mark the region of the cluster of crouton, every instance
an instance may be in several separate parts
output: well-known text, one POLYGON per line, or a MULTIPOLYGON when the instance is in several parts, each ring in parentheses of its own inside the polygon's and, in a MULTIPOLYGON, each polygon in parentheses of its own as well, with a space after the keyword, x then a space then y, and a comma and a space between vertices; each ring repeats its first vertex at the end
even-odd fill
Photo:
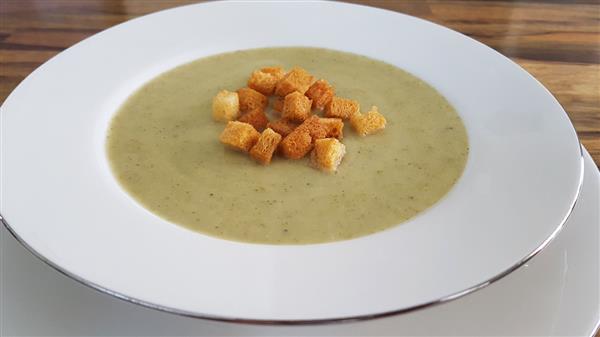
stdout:
POLYGON ((253 72, 245 87, 233 93, 223 89, 213 99, 213 118, 218 121, 228 122, 220 137, 220 141, 231 148, 248 153, 255 160, 263 165, 270 164, 275 151, 289 159, 301 159, 311 152, 311 164, 322 171, 335 172, 345 154, 345 146, 340 141, 343 137, 344 120, 348 120, 359 136, 365 136, 386 128, 386 120, 374 106, 365 114, 361 114, 359 103, 354 100, 335 96, 335 89, 324 79, 317 80, 304 69, 296 67, 286 73, 281 67, 267 67, 253 72), (281 117, 271 122, 265 113, 271 95, 275 96, 272 107, 281 117), (323 111, 324 118, 313 114, 313 109, 323 111))

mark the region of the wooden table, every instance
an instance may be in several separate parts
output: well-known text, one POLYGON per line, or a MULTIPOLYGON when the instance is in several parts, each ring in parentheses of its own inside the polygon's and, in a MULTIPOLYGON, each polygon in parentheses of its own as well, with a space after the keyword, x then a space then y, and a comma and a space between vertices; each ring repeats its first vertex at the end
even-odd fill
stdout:
MULTIPOLYGON (((571 118, 582 142, 594 158, 596 165, 600 165, 600 4, 598 0, 584 1, 437 1, 353 0, 356 2, 406 13, 439 23, 468 35, 488 45, 514 60, 537 78, 556 96, 571 118)), ((0 103, 34 69, 50 58, 71 45, 99 31, 137 16, 180 5, 197 2, 190 0, 0 0, 0 103)))

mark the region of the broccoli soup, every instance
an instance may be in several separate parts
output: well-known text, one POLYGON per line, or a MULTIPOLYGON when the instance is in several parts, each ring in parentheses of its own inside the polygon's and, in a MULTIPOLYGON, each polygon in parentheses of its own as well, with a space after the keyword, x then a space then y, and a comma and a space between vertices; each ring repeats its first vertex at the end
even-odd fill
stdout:
MULTIPOLYGON (((110 124, 107 141, 107 153, 114 175, 124 189, 142 205, 164 219, 200 233, 225 239, 265 244, 307 244, 349 239, 371 234, 400 224, 435 204, 451 189, 461 175, 468 157, 468 141, 465 128, 458 114, 443 96, 425 82, 392 65, 358 55, 317 48, 266 48, 227 53, 196 60, 160 75, 143 86, 122 105, 110 124), (297 160, 285 159, 277 152, 268 166, 258 164, 246 153, 231 150, 218 141, 226 123, 213 120, 211 111, 214 96, 223 88, 233 92, 246 86, 251 71, 269 66, 280 66, 287 70, 299 65, 317 79, 326 79, 335 88, 336 96, 352 98, 358 102, 363 113, 375 104, 387 121, 384 129, 362 138, 346 120, 342 141, 347 151, 335 173, 325 172, 311 168, 309 155, 297 160)), ((278 116, 268 110, 269 120, 274 121, 278 116)))

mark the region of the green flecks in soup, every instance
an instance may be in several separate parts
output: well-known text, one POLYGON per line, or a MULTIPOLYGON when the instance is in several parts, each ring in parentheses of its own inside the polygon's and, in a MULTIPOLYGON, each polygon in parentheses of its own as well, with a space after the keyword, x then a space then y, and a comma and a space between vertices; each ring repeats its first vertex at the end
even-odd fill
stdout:
POLYGON ((468 155, 468 141, 464 125, 454 109, 436 90, 417 78, 389 64, 353 54, 314 48, 267 48, 228 53, 205 58, 180 66, 153 79, 132 95, 119 110, 111 123, 107 145, 108 155, 114 174, 125 190, 148 209, 171 222, 202 233, 226 239, 257 243, 284 244, 306 244, 348 239, 370 234, 402 223, 431 206, 446 194, 461 175, 468 155), (387 128, 380 133, 360 138, 346 122, 343 141, 347 152, 336 174, 327 174, 309 167, 306 159, 295 161, 275 157, 269 166, 258 165, 246 155, 226 149, 217 139, 226 124, 213 121, 211 115, 212 98, 221 89, 236 90, 244 86, 253 69, 274 65, 303 67, 316 77, 327 79, 336 89, 337 95, 359 100, 363 112, 376 105, 387 120, 387 128))

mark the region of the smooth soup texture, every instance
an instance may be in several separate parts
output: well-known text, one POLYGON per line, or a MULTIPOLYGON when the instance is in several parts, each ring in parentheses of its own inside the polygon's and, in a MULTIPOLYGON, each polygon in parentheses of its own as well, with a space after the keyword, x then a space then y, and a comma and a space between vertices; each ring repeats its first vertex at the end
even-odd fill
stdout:
POLYGON ((307 244, 349 239, 380 231, 402 223, 436 203, 450 190, 463 171, 468 154, 468 142, 465 128, 457 113, 444 97, 426 83, 394 66, 358 55, 317 48, 265 48, 228 53, 200 59, 167 72, 148 82, 127 100, 116 114, 110 126, 107 143, 107 153, 114 174, 124 189, 145 207, 166 220, 202 233, 226 239, 256 243, 281 244, 307 244), (310 167, 306 159, 294 161, 276 157, 270 166, 259 166, 246 155, 226 149, 217 139, 225 125, 211 120, 212 97, 221 89, 235 90, 245 86, 250 73, 255 69, 273 65, 285 67, 301 66, 318 78, 326 78, 336 89, 337 95, 359 100, 363 112, 375 104, 388 121, 386 129, 377 134, 360 138, 346 122, 343 139, 347 152, 336 174, 327 174, 310 167))

